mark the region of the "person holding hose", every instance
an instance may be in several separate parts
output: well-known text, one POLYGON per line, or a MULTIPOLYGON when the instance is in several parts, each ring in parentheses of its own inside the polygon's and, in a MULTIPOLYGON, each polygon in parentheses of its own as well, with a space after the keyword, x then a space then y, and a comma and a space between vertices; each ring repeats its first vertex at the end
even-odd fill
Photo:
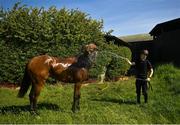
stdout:
POLYGON ((126 58, 125 59, 131 66, 135 66, 136 72, 136 89, 137 99, 137 103, 139 104, 141 103, 140 98, 141 94, 141 90, 142 88, 142 92, 144 96, 144 102, 147 103, 148 101, 148 95, 147 91, 148 87, 147 86, 147 82, 150 82, 150 80, 153 74, 153 68, 151 64, 147 59, 148 54, 149 54, 148 50, 142 50, 140 53, 140 57, 137 61, 133 62, 132 62, 126 58))

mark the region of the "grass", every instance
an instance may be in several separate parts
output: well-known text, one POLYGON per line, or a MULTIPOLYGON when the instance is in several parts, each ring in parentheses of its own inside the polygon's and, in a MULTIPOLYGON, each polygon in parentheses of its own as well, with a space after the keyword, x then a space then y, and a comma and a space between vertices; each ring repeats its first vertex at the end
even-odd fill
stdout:
MULTIPOLYGON (((59 85, 46 85, 41 94, 39 100, 38 107, 40 115, 36 116, 31 115, 29 111, 28 112, 29 106, 28 94, 22 100, 16 97, 18 91, 13 89, 0 88, 0 123, 55 123, 72 124, 76 123, 85 124, 110 124, 115 123, 138 124, 166 124, 170 123, 175 124, 180 124, 180 89, 179 87, 180 83, 179 79, 180 74, 180 70, 176 68, 168 65, 158 67, 155 73, 161 73, 163 74, 162 70, 173 72, 174 70, 175 75, 171 75, 167 74, 162 77, 159 77, 163 75, 155 75, 151 82, 153 87, 153 91, 149 91, 149 103, 147 104, 142 103, 141 105, 137 105, 136 103, 135 84, 134 86, 135 79, 131 78, 127 81, 112 82, 107 83, 104 85, 92 84, 85 86, 81 89, 81 111, 77 113, 72 113, 71 111, 73 92, 73 85, 67 85, 63 86, 59 85), (102 91, 98 88, 104 87, 108 84, 108 87, 102 91)), ((143 103, 143 96, 141 99, 143 103)))

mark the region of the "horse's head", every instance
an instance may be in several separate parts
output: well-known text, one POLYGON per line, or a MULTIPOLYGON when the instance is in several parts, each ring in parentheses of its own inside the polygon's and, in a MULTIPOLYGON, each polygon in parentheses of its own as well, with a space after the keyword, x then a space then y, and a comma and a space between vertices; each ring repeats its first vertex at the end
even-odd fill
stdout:
POLYGON ((86 54, 92 63, 94 63, 96 59, 98 51, 98 49, 96 45, 92 43, 89 44, 84 46, 84 54, 86 54))

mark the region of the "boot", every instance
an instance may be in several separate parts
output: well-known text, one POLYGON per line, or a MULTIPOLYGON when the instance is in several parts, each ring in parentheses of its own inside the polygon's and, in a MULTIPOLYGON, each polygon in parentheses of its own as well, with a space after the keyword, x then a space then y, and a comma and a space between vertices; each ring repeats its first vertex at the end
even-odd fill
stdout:
POLYGON ((144 102, 147 103, 148 101, 148 95, 146 93, 144 96, 144 102))
POLYGON ((140 104, 141 103, 140 100, 140 95, 137 95, 137 103, 140 104))

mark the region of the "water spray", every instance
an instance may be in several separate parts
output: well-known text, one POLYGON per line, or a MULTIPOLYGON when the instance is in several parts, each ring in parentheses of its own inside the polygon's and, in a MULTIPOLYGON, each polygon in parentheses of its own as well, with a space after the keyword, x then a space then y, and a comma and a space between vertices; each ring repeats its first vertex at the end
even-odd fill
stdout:
POLYGON ((103 52, 111 54, 116 57, 124 60, 127 60, 127 58, 116 54, 112 52, 106 51, 101 51, 103 52))

